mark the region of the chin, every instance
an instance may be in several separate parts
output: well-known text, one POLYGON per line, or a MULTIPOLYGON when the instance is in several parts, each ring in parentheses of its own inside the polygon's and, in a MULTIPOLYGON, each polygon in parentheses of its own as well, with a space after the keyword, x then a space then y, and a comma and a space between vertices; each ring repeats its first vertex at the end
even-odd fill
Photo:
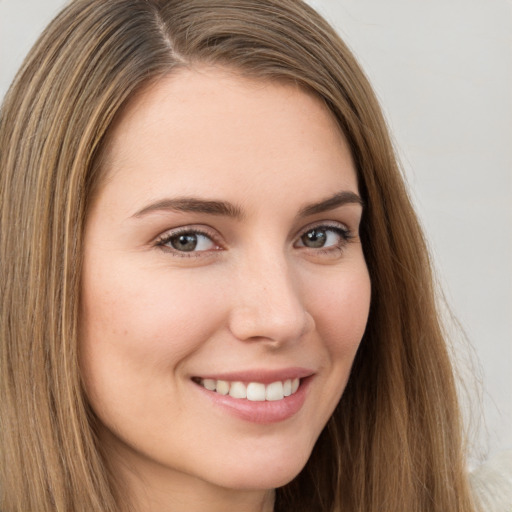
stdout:
POLYGON ((239 464, 230 467, 223 464, 216 476, 217 484, 223 487, 240 490, 260 490, 273 489, 284 486, 293 480, 302 470, 306 464, 310 456, 310 452, 301 454, 296 451, 294 453, 276 454, 270 458, 263 457, 240 463, 243 459, 239 459, 239 464))

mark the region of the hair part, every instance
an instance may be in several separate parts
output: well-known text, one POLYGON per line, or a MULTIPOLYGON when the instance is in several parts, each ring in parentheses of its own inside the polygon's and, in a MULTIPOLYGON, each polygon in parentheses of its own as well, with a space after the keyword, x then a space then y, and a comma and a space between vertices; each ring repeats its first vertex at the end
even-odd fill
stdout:
POLYGON ((0 281, 3 287, 0 318, 1 347, 0 366, 1 511, 117 512, 124 510, 122 485, 110 472, 95 435, 95 416, 87 404, 80 380, 78 356, 82 238, 88 207, 102 179, 102 165, 110 129, 129 101, 150 82, 185 67, 200 65, 224 66, 259 80, 289 80, 319 96, 334 114, 351 148, 365 207, 360 235, 373 287, 369 321, 343 397, 321 435, 305 468, 294 481, 276 491, 276 512, 375 512, 385 510, 470 512, 474 510, 466 479, 462 434, 453 375, 437 313, 427 249, 398 167, 381 111, 366 78, 348 49, 329 25, 311 7, 297 0, 75 0, 52 22, 31 51, 7 95, 0 114, 0 281))

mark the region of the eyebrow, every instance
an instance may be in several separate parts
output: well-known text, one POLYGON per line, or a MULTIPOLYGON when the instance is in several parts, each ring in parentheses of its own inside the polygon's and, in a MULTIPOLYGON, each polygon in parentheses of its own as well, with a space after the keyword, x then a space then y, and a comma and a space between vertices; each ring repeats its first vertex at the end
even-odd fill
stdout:
POLYGON ((167 198, 159 200, 143 208, 132 216, 138 218, 157 211, 172 211, 187 212, 202 213, 219 216, 225 216, 238 219, 242 219, 244 215, 241 208, 231 203, 225 201, 207 200, 191 197, 185 197, 181 198, 167 198))
MULTIPOLYGON (((177 198, 165 198, 152 203, 135 213, 132 217, 136 218, 140 218, 154 212, 163 211, 171 211, 201 213, 218 216, 224 216, 233 218, 240 220, 244 218, 244 213, 241 207, 227 201, 209 200, 191 197, 179 197, 177 198)), ((305 217, 335 209, 346 204, 357 204, 363 206, 363 202, 360 196, 353 192, 349 191, 342 191, 321 201, 306 205, 299 212, 298 217, 305 217)))
POLYGON ((357 204, 363 207, 364 203, 359 195, 350 191, 342 191, 326 199, 319 202, 304 206, 299 213, 299 217, 304 217, 332 210, 347 204, 357 204))

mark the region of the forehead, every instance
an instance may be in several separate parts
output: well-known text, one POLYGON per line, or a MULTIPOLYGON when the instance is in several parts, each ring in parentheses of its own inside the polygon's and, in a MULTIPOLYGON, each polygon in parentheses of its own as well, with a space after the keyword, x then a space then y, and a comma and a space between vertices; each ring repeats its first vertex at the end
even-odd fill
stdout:
POLYGON ((181 70, 149 85, 128 103, 109 135, 104 168, 108 182, 122 188, 123 182, 129 182, 150 195, 157 195, 163 186, 180 188, 179 194, 221 192, 223 187, 255 190, 264 189, 266 184, 286 190, 292 180, 306 191, 318 180, 327 181, 332 187, 357 190, 355 173, 349 148, 333 115, 320 98, 292 83, 255 80, 226 69, 205 67, 181 70))

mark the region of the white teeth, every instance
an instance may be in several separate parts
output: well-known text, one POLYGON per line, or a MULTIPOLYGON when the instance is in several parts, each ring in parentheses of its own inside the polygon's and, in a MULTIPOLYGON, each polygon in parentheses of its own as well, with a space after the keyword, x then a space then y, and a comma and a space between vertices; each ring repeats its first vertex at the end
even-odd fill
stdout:
POLYGON ((246 399, 252 401, 278 401, 293 394, 298 390, 300 383, 300 379, 297 378, 293 379, 288 379, 284 381, 277 381, 267 385, 256 382, 252 382, 245 385, 242 381, 230 382, 222 380, 206 379, 199 379, 196 381, 208 390, 217 392, 222 395, 228 395, 237 399, 246 399))
POLYGON ((284 398, 283 387, 283 383, 278 381, 270 384, 266 387, 266 400, 271 401, 281 400, 284 398))
POLYGON ((205 379, 202 381, 202 385, 207 389, 211 391, 215 391, 217 382, 215 380, 211 379, 205 379))
POLYGON ((251 401, 264 401, 266 393, 264 384, 260 383, 250 382, 247 387, 247 399, 251 401))
POLYGON ((229 382, 221 380, 218 380, 216 384, 216 392, 223 395, 227 395, 229 393, 229 389, 230 387, 229 382))
POLYGON ((283 383, 283 392, 284 396, 290 396, 292 392, 292 386, 290 378, 283 383))
POLYGON ((231 397, 236 398, 242 399, 247 397, 247 389, 245 385, 241 382, 233 382, 230 387, 229 394, 231 397))

